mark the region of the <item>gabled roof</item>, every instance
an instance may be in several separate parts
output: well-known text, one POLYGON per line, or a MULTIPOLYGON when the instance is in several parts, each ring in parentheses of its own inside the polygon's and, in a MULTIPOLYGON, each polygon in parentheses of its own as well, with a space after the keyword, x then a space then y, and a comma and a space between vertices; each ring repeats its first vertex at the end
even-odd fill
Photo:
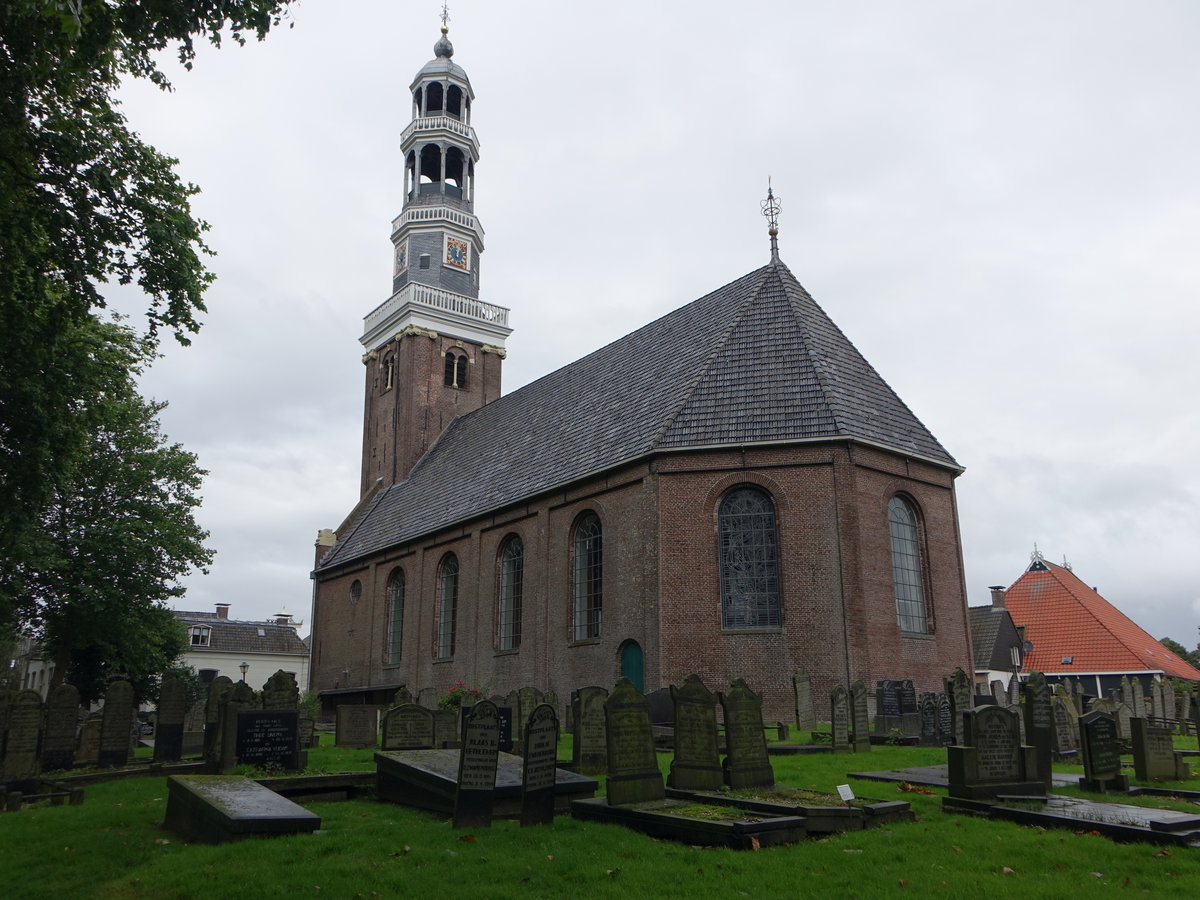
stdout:
POLYGON ((1166 676, 1200 680, 1200 672, 1170 651, 1080 579, 1069 569, 1036 559, 1030 567, 1006 592, 1005 602, 1015 622, 1026 627, 1025 636, 1034 646, 1023 662, 1025 671, 1037 670, 1049 674, 1147 672, 1162 671, 1166 676), (1062 662, 1066 657, 1073 658, 1069 665, 1062 662))
POLYGON ((1010 671, 1011 667, 1010 647, 1022 642, 1008 610, 1002 607, 988 605, 968 608, 969 622, 974 665, 976 670, 985 669, 1010 671))
POLYGON ((379 494, 319 563, 319 569, 337 565, 564 484, 659 451, 753 443, 856 439, 961 471, 954 460, 861 355, 782 263, 771 263, 470 414, 454 420, 412 470, 408 479, 379 494))
POLYGON ((202 625, 211 627, 208 646, 189 645, 185 652, 267 653, 308 656, 310 652, 309 647, 301 640, 293 626, 264 622, 245 621, 222 618, 212 613, 202 612, 176 611, 176 617, 185 626, 202 625))

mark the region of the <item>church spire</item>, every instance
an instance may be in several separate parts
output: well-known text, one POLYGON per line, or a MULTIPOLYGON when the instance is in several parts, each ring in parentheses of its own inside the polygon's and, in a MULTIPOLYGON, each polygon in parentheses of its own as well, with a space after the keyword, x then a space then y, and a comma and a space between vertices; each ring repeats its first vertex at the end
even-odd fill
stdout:
POLYGON ((766 198, 760 203, 762 215, 767 218, 769 225, 768 233, 770 238, 771 263, 780 263, 777 237, 778 233, 778 217, 781 210, 781 202, 774 196, 769 176, 768 183, 768 193, 766 198))

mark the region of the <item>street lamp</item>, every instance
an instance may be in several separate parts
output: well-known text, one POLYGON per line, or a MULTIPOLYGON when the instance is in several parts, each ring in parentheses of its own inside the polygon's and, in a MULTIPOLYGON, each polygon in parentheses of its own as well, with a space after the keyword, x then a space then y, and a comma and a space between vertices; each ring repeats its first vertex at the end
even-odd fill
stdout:
POLYGON ((249 664, 243 661, 239 666, 240 671, 242 676, 242 681, 245 682, 247 672, 249 668, 249 664))

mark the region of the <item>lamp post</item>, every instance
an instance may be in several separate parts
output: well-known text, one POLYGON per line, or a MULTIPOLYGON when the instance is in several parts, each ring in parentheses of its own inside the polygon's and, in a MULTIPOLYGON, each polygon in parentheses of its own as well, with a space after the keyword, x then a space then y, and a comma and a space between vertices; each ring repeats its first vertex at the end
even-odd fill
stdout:
POLYGON ((247 662, 243 661, 239 666, 240 671, 242 676, 242 682, 245 682, 247 672, 249 668, 249 664, 247 662))

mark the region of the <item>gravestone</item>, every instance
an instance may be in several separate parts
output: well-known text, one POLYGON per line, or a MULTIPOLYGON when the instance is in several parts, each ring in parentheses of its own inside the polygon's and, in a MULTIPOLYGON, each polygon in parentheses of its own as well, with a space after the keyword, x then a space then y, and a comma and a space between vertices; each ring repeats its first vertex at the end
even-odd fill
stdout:
POLYGON ((434 737, 434 712, 418 705, 409 703, 389 710, 383 715, 382 734, 382 747, 383 751, 398 750, 428 749, 437 747, 434 737))
MULTIPOLYGON (((718 698, 723 710, 726 742, 726 755, 723 765, 725 783, 732 789, 755 787, 769 787, 775 784, 774 773, 768 756, 761 712, 762 697, 750 689, 742 678, 734 679, 729 692, 718 692, 718 698)), ((865 686, 862 700, 865 707, 865 686)))
POLYGON ((850 707, 853 748, 855 752, 867 752, 871 749, 870 740, 867 698, 867 688, 861 680, 857 680, 852 683, 850 690, 850 707))
MULTIPOLYGON (((541 704, 549 705, 554 711, 557 719, 559 711, 557 696, 553 690, 548 690, 542 694, 541 704)), ((559 723, 561 729, 561 720, 559 723)))
POLYGON ((235 755, 238 763, 260 767, 277 766, 289 771, 295 771, 303 768, 299 745, 299 710, 293 709, 252 709, 239 711, 236 718, 236 742, 235 755))
POLYGON ((391 704, 392 708, 414 703, 414 697, 406 686, 402 685, 394 694, 391 704))
POLYGON ((520 739, 535 707, 541 702, 541 692, 529 685, 520 688, 519 692, 521 707, 521 718, 513 721, 517 725, 516 736, 520 739))
POLYGON ((1053 717, 1050 690, 1042 672, 1036 670, 1031 672, 1022 687, 1024 702, 1025 741, 1033 748, 1035 768, 1032 774, 1047 790, 1051 788, 1052 770, 1052 756, 1054 736, 1053 717))
POLYGON ((337 707, 335 747, 365 748, 376 746, 378 738, 378 710, 375 706, 343 704, 337 707))
POLYGON ((497 707, 489 701, 484 700, 475 704, 464 715, 463 737, 453 820, 453 828, 477 828, 491 826, 499 747, 499 721, 497 707))
POLYGON ((437 690, 431 687, 427 687, 419 690, 416 701, 420 705, 429 709, 433 709, 437 708, 438 694, 437 690))
MULTIPOLYGON (((433 748, 457 747, 459 743, 459 712, 454 710, 433 710, 433 748)), ((505 739, 508 733, 505 729, 506 722, 505 717, 501 713, 501 750, 503 750, 505 739)))
POLYGON ((1132 707, 1134 717, 1144 718, 1147 713, 1144 692, 1140 678, 1131 678, 1131 684, 1133 689, 1132 698, 1132 707))
POLYGON ((298 710, 300 705, 300 693, 294 674, 279 669, 273 674, 263 686, 262 695, 262 708, 268 710, 298 710))
POLYGON ((972 689, 969 678, 961 667, 957 667, 951 675, 945 679, 945 690, 950 699, 953 734, 953 744, 962 745, 964 739, 963 722, 963 715, 973 708, 972 689))
POLYGON ((515 726, 513 733, 518 741, 523 727, 523 720, 524 712, 521 707, 521 696, 520 691, 514 689, 507 694, 504 705, 509 707, 512 710, 511 714, 512 720, 515 726))
POLYGON ((795 700, 795 712, 797 728, 801 730, 813 730, 816 725, 816 717, 812 698, 811 679, 808 673, 802 669, 796 669, 793 676, 793 685, 795 700))
POLYGON ((555 807, 556 764, 559 723, 553 706, 543 703, 534 708, 524 734, 525 753, 522 776, 521 811, 520 821, 521 827, 553 823, 555 807))
POLYGON ((1131 721, 1133 717, 1132 705, 1122 702, 1115 709, 1118 725, 1118 732, 1120 736, 1125 739, 1130 739, 1132 734, 1131 727, 1131 721))
POLYGON ((953 741, 954 728, 953 723, 953 709, 951 700, 948 694, 940 691, 937 695, 939 738, 942 746, 950 745, 953 741))
POLYGON ((926 692, 922 695, 920 707, 920 719, 919 742, 921 746, 933 747, 942 745, 938 722, 938 710, 936 693, 926 692))
POLYGON ((157 719, 155 728, 153 757, 156 762, 175 762, 182 758, 184 722, 186 715, 186 686, 179 678, 167 677, 161 683, 157 708, 157 719))
POLYGON ((30 690, 22 690, 15 695, 9 708, 8 723, 0 780, 6 781, 30 779, 39 773, 39 746, 43 709, 40 693, 30 690))
POLYGON ((202 755, 204 750, 205 714, 206 701, 202 699, 196 701, 189 706, 184 721, 181 753, 182 757, 190 757, 202 755))
POLYGON ((652 726, 673 727, 675 723, 675 705, 672 695, 671 687, 658 689, 646 695, 652 726))
POLYGON ((990 686, 993 704, 998 706, 1007 707, 1007 693, 1001 680, 991 680, 990 686))
POLYGON ((836 685, 831 692, 831 744, 833 753, 844 753, 849 752, 849 735, 850 723, 849 700, 846 690, 843 685, 836 685))
POLYGON ((1120 773, 1120 754, 1115 716, 1105 712, 1095 711, 1086 714, 1079 719, 1081 746, 1085 775, 1079 781, 1080 789, 1099 792, 1112 791, 1126 791, 1128 787, 1128 778, 1120 773))
POLYGON ((1055 752, 1061 756, 1070 754, 1078 750, 1078 745, 1075 735, 1077 726, 1073 705, 1064 692, 1055 692, 1052 702, 1055 740, 1054 747, 1055 752))
POLYGON ((74 765, 80 711, 78 690, 70 684, 62 683, 50 690, 45 707, 45 724, 42 739, 40 768, 44 772, 71 769, 74 765))
POLYGON ((314 743, 315 723, 313 718, 301 715, 298 721, 299 747, 303 750, 312 749, 317 745, 314 743))
POLYGON ((1169 702, 1167 683, 1155 679, 1151 684, 1151 718, 1172 718, 1174 713, 1173 704, 1169 702))
POLYGON ((219 756, 216 763, 216 771, 221 774, 230 774, 238 763, 238 722, 240 713, 255 708, 255 695, 253 689, 243 681, 238 681, 234 686, 221 706, 217 732, 219 756))
POLYGON ((897 684, 890 680, 877 680, 876 695, 876 707, 875 730, 877 734, 888 736, 892 729, 899 729, 901 725, 900 712, 900 701, 897 684))
POLYGON ((648 705, 643 695, 637 690, 629 679, 622 677, 605 701, 608 765, 607 798, 610 805, 621 805, 665 798, 665 791, 654 748, 648 705))
POLYGON ((898 689, 901 721, 900 728, 905 735, 916 735, 920 733, 921 724, 919 703, 914 683, 911 679, 900 680, 898 689))
POLYGON ((218 765, 220 756, 219 727, 221 706, 228 698, 233 689, 233 681, 226 676, 217 676, 209 685, 205 705, 205 721, 204 756, 212 765, 218 765))
MULTIPOLYGON (((497 705, 500 725, 500 750, 504 753, 512 753, 518 741, 513 739, 513 729, 512 710, 504 704, 503 697, 497 705)), ((438 732, 438 721, 435 717, 435 738, 438 732)), ((457 744, 458 736, 457 728, 453 739, 457 744)), ((498 701, 492 700, 493 704, 498 701)))
MULTIPOLYGON (((1009 680, 1007 691, 1007 706, 1011 708, 1015 708, 1019 706, 1021 701, 1020 686, 1021 682, 1016 671, 1009 680)), ((1024 727, 1024 717, 1022 717, 1022 727, 1024 727)))
POLYGON ((91 713, 83 724, 80 730, 79 744, 75 756, 75 765, 85 767, 96 766, 99 760, 100 740, 102 725, 102 717, 100 713, 91 713))
POLYGON ((1131 722, 1133 756, 1135 775, 1138 781, 1163 781, 1186 780, 1188 776, 1188 767, 1181 755, 1174 750, 1171 729, 1165 721, 1161 720, 1133 718, 1131 722))
POLYGON ((104 701, 99 751, 97 764, 102 767, 123 766, 127 764, 131 750, 132 738, 132 727, 135 711, 133 688, 128 681, 114 681, 107 686, 104 701))
POLYGON ((686 678, 682 687, 670 686, 674 704, 674 756, 667 779, 668 787, 684 790, 718 790, 724 782, 724 775, 719 755, 716 716, 716 695, 709 691, 697 675, 691 674, 686 678))
POLYGON ((947 747, 949 796, 975 800, 991 799, 1001 794, 1036 795, 1045 793, 1044 785, 1030 777, 1034 765, 1032 748, 1020 745, 1016 712, 997 706, 987 706, 968 711, 962 716, 964 745, 947 747))
POLYGON ((1183 685, 1175 696, 1175 717, 1179 724, 1178 729, 1178 733, 1183 734, 1187 734, 1187 721, 1189 717, 1190 700, 1189 685, 1183 685))
POLYGON ((572 769, 578 773, 588 775, 605 773, 608 767, 605 704, 609 692, 601 687, 589 686, 574 691, 572 695, 573 749, 572 769))

